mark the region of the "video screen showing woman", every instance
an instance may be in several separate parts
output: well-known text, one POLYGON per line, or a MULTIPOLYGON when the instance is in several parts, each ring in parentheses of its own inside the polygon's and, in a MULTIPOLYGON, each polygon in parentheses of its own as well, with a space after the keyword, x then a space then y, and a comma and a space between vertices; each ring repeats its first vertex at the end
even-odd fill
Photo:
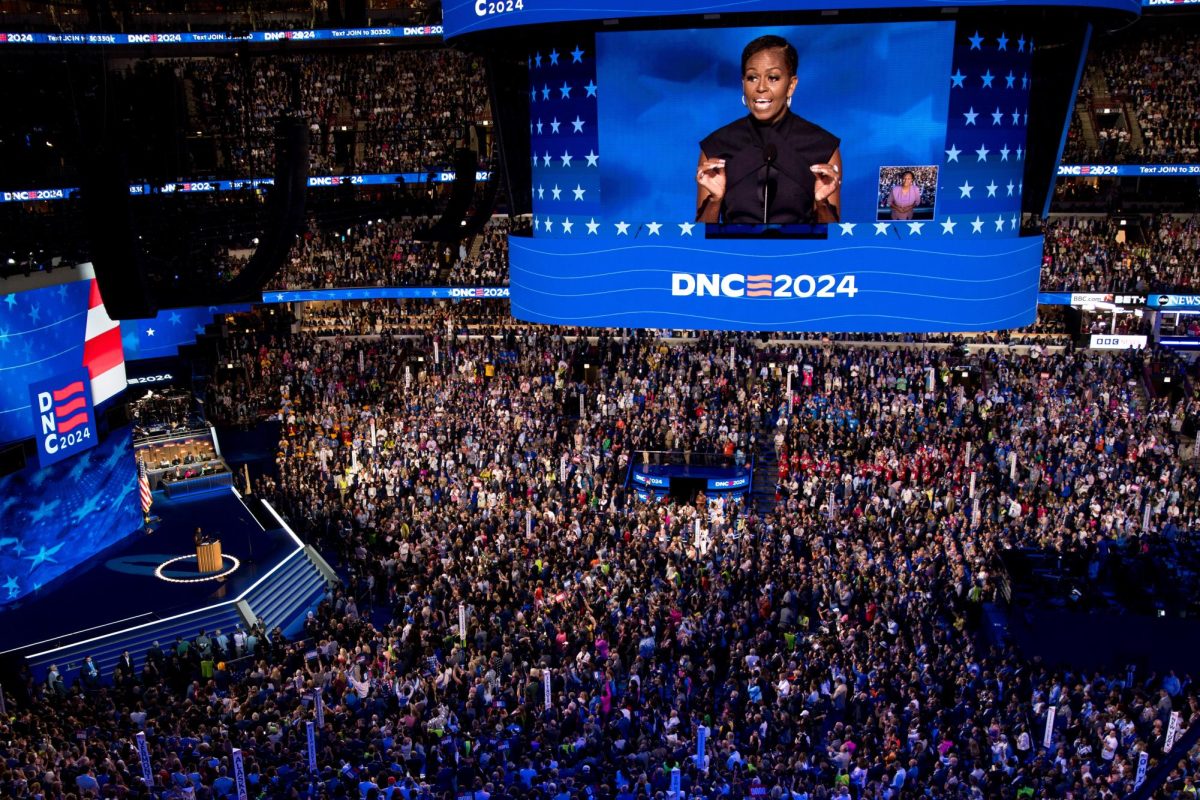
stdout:
POLYGON ((733 224, 765 224, 828 223, 840 221, 840 190, 844 176, 839 137, 790 111, 797 83, 798 55, 796 48, 782 37, 771 35, 758 37, 745 46, 741 56, 742 102, 749 113, 707 135, 700 143, 700 155, 696 173, 698 222, 733 224))

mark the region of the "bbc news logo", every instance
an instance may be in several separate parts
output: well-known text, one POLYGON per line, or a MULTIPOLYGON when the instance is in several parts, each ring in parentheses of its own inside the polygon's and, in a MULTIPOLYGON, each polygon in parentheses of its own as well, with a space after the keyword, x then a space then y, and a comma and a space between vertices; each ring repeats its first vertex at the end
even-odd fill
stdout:
POLYGON ((98 441, 88 373, 85 369, 79 369, 45 380, 30 384, 31 405, 35 415, 36 438, 41 466, 47 466, 94 447, 98 441))

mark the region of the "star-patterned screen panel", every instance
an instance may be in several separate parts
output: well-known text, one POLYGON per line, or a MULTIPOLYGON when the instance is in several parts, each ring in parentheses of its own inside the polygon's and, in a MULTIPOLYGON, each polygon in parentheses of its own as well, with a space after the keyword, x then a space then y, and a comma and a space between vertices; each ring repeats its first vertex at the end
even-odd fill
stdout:
POLYGON ((514 316, 535 322, 624 326, 842 331, 977 331, 1022 327, 1035 318, 1042 239, 1019 234, 1035 41, 999 22, 986 30, 959 20, 756 28, 603 32, 545 41, 529 53, 533 238, 510 237, 510 289, 514 316), (703 137, 743 116, 740 54, 746 43, 763 34, 783 35, 800 51, 792 111, 838 137, 843 169, 837 222, 805 239, 714 239, 696 219, 698 158, 703 137), (881 180, 910 167, 937 188, 914 218, 880 218, 881 180))
POLYGON ((180 347, 194 342, 198 336, 204 333, 206 326, 219 316, 229 313, 245 312, 251 308, 250 304, 234 304, 230 305, 192 307, 160 311, 153 319, 125 320, 120 322, 122 342, 127 361, 176 356, 180 347))
MULTIPOLYGON (((34 466, 0 479, 0 609, 69 572, 73 567, 139 529, 141 521, 131 429, 127 427, 112 432, 97 447, 67 461, 42 468, 34 466)), ((83 300, 86 309, 86 291, 83 300)))
POLYGON ((91 281, 81 280, 48 287, 0 295, 0 443, 29 438, 35 436, 35 416, 30 407, 29 385, 80 367, 83 363, 91 281))

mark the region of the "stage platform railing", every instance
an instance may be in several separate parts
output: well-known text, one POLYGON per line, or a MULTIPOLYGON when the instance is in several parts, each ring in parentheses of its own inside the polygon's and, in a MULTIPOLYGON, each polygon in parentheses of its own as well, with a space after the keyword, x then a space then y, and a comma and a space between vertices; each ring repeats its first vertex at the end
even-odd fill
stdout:
POLYGON ((137 671, 143 667, 146 652, 156 640, 162 647, 173 647, 177 637, 191 641, 202 629, 210 633, 218 629, 231 635, 237 627, 247 628, 261 620, 268 631, 280 626, 285 632, 302 619, 306 612, 317 605, 339 578, 314 548, 304 543, 266 501, 262 500, 264 506, 294 542, 295 548, 265 574, 235 598, 205 607, 74 640, 72 634, 55 638, 53 648, 26 648, 25 658, 37 680, 43 679, 51 663, 56 664, 69 683, 73 681, 85 657, 91 655, 105 681, 111 680, 112 670, 122 653, 128 649, 137 671))

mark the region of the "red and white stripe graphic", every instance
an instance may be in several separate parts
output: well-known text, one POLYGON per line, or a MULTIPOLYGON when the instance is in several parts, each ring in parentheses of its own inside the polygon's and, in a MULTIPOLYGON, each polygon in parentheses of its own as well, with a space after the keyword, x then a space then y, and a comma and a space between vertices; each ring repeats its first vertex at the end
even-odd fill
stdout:
POLYGON ((88 370, 91 381, 93 403, 99 404, 126 388, 126 371, 119 322, 113 321, 108 315, 102 301, 97 281, 93 278, 90 282, 89 306, 86 331, 83 364, 88 370))

